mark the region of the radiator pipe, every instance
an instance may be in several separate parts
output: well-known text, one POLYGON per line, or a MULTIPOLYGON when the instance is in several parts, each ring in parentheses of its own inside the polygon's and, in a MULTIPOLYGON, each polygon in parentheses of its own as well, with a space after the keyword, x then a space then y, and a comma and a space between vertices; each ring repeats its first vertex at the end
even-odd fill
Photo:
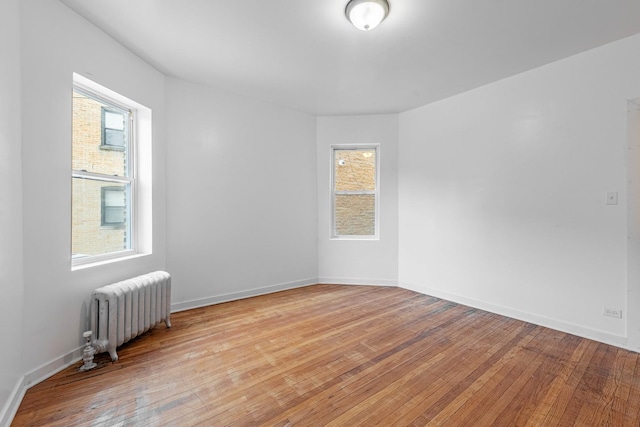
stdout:
POLYGON ((83 360, 84 364, 78 369, 81 371, 87 371, 93 369, 98 365, 93 361, 94 356, 96 352, 95 348, 91 344, 91 337, 93 333, 92 331, 87 331, 82 334, 86 341, 85 346, 83 352, 83 360))
POLYGON ((95 339, 91 344, 94 349, 96 354, 104 352, 108 351, 107 350, 108 340, 104 339, 105 340, 99 340, 95 339))

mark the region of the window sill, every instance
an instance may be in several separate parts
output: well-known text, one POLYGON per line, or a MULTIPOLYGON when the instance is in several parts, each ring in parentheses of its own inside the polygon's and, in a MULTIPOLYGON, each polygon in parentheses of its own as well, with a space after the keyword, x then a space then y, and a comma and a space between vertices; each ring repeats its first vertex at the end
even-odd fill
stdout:
POLYGON ((111 225, 105 224, 101 224, 100 229, 105 230, 121 230, 125 229, 126 226, 123 224, 117 224, 111 225))
POLYGON ((376 241, 380 240, 379 236, 333 236, 329 239, 331 240, 338 241, 376 241))
POLYGON ((101 150, 110 151, 118 151, 123 152, 125 151, 125 147, 112 145, 101 144, 100 147, 101 150))
POLYGON ((89 257, 81 259, 83 262, 78 261, 74 262, 72 259, 71 271, 75 271, 110 264, 116 262, 124 261, 139 258, 150 255, 149 253, 132 253, 128 254, 123 254, 115 256, 107 256, 105 257, 101 256, 89 257))

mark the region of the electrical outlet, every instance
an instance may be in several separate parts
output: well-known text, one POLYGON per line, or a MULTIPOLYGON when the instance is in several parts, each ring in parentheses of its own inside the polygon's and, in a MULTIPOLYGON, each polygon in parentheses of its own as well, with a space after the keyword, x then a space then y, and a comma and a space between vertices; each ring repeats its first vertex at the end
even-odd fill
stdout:
POLYGON ((603 307, 602 315, 617 318, 622 318, 622 309, 618 309, 609 307, 603 307))

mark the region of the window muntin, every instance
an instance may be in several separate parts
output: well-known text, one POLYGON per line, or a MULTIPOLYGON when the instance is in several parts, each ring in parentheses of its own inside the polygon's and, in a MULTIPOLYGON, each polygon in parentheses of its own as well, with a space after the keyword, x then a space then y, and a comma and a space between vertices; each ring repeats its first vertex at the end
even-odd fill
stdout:
POLYGON ((136 181, 134 164, 133 113, 132 109, 111 100, 99 92, 74 85, 73 96, 72 137, 72 264, 82 264, 116 256, 124 256, 134 253, 134 198, 136 181))
POLYGON ((378 237, 378 202, 379 198, 378 189, 378 146, 353 146, 345 147, 333 146, 332 151, 332 238, 358 238, 369 239, 378 237))

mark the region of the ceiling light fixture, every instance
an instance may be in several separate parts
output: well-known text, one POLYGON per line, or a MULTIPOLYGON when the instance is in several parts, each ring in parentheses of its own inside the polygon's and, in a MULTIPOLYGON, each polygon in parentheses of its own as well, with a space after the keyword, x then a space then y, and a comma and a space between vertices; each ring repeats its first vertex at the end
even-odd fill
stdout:
POLYGON ((345 12, 346 16, 353 25, 360 30, 364 31, 368 31, 373 29, 381 23, 387 16, 389 12, 389 4, 387 0, 350 0, 347 5, 345 12))

